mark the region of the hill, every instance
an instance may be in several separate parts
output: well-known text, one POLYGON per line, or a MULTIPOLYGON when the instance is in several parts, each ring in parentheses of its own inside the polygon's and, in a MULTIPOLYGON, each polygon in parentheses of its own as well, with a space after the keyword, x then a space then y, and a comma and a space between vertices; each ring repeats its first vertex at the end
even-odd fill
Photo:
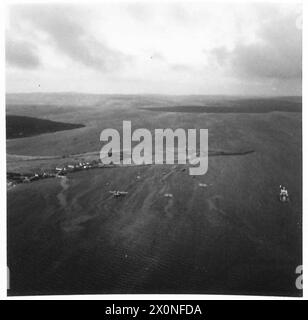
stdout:
POLYGON ((80 124, 75 124, 59 122, 44 119, 40 119, 32 117, 11 115, 6 115, 6 129, 7 139, 19 138, 32 136, 44 133, 49 133, 58 131, 69 130, 84 127, 84 125, 80 124))

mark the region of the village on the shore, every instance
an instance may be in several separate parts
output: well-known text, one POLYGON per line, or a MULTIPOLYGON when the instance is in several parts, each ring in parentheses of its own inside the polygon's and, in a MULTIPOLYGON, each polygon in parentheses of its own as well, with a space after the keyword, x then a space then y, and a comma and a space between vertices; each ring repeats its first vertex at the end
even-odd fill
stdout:
POLYGON ((77 171, 93 169, 94 168, 109 167, 112 165, 104 165, 98 160, 93 160, 89 162, 84 162, 72 163, 62 166, 58 166, 53 169, 39 172, 29 173, 7 172, 7 187, 9 188, 13 187, 18 184, 23 183, 28 183, 43 179, 52 178, 61 178, 65 177, 68 173, 77 171))

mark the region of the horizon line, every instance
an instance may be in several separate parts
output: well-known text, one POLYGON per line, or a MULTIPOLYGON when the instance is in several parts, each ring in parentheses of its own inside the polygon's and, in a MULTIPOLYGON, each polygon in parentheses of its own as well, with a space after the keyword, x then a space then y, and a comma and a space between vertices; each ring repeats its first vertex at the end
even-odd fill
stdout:
POLYGON ((30 94, 28 95, 35 94, 62 94, 73 95, 71 94, 80 95, 101 95, 110 96, 114 95, 123 96, 160 96, 180 96, 178 97, 185 96, 214 96, 237 97, 302 97, 302 94, 298 95, 294 94, 285 95, 281 94, 277 95, 267 94, 229 94, 223 93, 219 94, 219 93, 212 94, 208 93, 209 94, 201 93, 203 94, 193 93, 182 94, 162 93, 105 93, 89 92, 67 91, 43 91, 45 92, 37 91, 31 92, 5 92, 5 95, 25 95, 30 94))

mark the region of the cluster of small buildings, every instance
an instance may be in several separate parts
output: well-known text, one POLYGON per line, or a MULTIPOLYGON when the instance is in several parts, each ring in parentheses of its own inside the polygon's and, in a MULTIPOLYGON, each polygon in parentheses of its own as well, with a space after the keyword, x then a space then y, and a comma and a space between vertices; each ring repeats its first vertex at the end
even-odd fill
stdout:
POLYGON ((9 187, 13 186, 20 183, 27 183, 42 179, 58 177, 64 177, 67 173, 99 167, 101 167, 101 162, 94 160, 90 162, 82 162, 56 167, 54 170, 46 171, 39 173, 25 173, 7 172, 7 182, 9 187))
POLYGON ((38 180, 48 178, 57 176, 55 175, 57 174, 47 172, 39 173, 33 173, 35 174, 29 173, 25 173, 25 174, 13 172, 9 172, 8 171, 7 176, 8 183, 13 184, 23 183, 27 183, 38 180))
POLYGON ((100 166, 99 161, 95 160, 94 160, 90 162, 82 162, 71 164, 66 165, 64 166, 60 166, 55 168, 55 173, 56 171, 57 175, 64 175, 69 172, 71 172, 89 169, 93 168, 98 167, 100 166))

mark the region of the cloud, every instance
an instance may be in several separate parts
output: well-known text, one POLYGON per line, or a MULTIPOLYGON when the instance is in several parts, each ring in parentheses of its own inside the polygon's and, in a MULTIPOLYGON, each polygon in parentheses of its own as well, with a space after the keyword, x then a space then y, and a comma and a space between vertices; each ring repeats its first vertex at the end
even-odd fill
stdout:
POLYGON ((36 31, 47 35, 50 45, 53 45, 57 51, 67 56, 71 59, 88 67, 101 71, 111 71, 119 67, 123 61, 128 60, 128 56, 110 48, 104 43, 96 39, 84 26, 84 19, 90 19, 87 15, 82 13, 81 9, 63 6, 47 6, 35 5, 31 6, 19 6, 14 9, 14 17, 19 19, 24 23, 31 23, 36 31))
POLYGON ((162 54, 158 52, 154 52, 150 57, 152 60, 164 62, 166 61, 166 58, 162 54))
POLYGON ((137 1, 136 3, 115 3, 76 5, 68 4, 43 4, 14 5, 9 7, 7 46, 7 83, 10 91, 34 90, 39 80, 47 91, 71 91, 137 93, 141 92, 227 94, 267 94, 275 89, 275 94, 301 94, 301 58, 302 52, 301 31, 298 27, 298 17, 301 13, 292 5, 286 9, 284 4, 244 5, 209 4, 203 3, 186 4, 179 2, 170 4, 154 3, 145 4, 137 1))
POLYGON ((194 71, 195 71, 193 67, 187 64, 183 64, 177 63, 179 64, 172 64, 170 65, 170 69, 176 72, 181 72, 190 73, 194 71))
POLYGON ((31 44, 25 41, 13 40, 7 37, 6 42, 6 61, 10 66, 18 67, 24 69, 34 69, 40 66, 40 60, 36 50, 31 44))
POLYGON ((261 24, 256 34, 256 40, 250 43, 237 43, 233 49, 229 50, 223 46, 215 48, 211 51, 211 56, 219 66, 225 68, 229 74, 244 78, 261 79, 275 79, 280 80, 297 79, 301 79, 302 73, 302 35, 301 30, 297 27, 296 22, 298 16, 295 12, 285 15, 279 15, 276 11, 276 15, 271 14, 272 18, 264 19, 261 24))

